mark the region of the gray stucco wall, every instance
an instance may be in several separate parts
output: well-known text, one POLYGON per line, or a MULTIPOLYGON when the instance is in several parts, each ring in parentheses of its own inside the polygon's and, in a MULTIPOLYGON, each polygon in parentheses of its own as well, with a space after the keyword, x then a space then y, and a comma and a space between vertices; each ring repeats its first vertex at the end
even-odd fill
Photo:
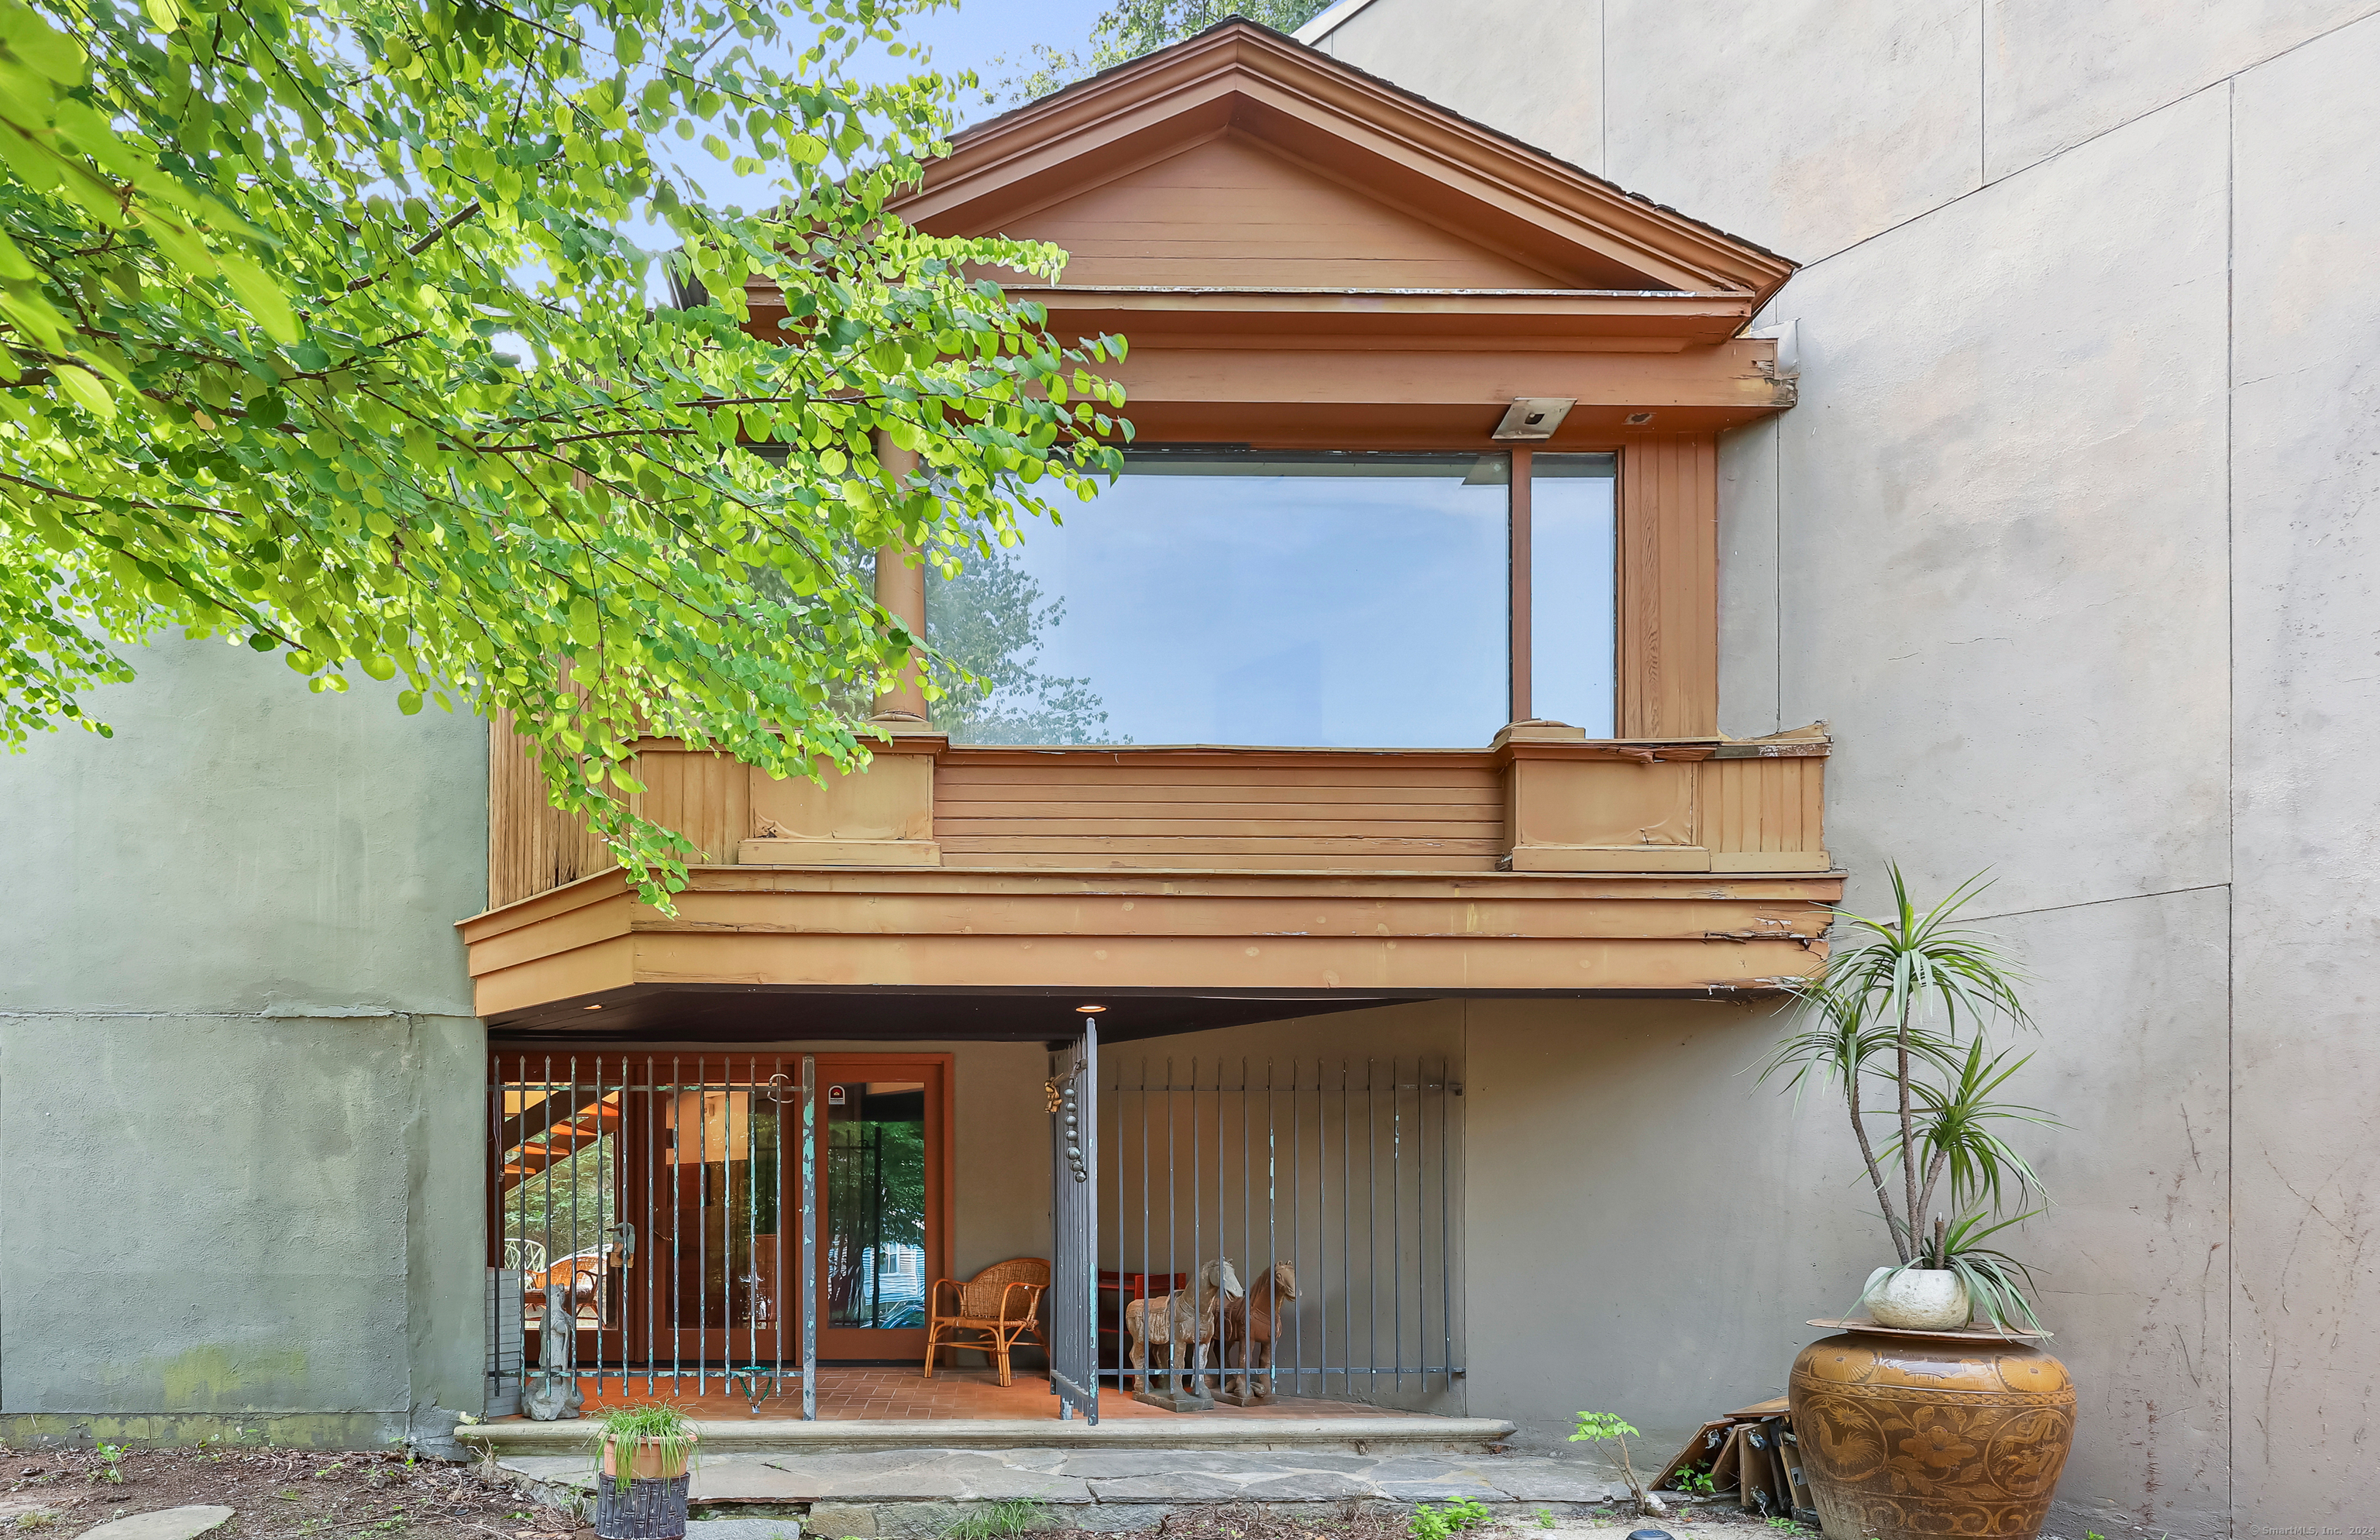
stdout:
MULTIPOLYGON (((2029 956, 2045 1031, 2028 1090, 2071 1126, 2036 1138, 2058 1206, 2025 1232, 2086 1410, 2056 1528, 2185 1534, 2371 1522, 2367 1445, 2380 1337, 2367 1242, 2375 1219, 2371 963, 2375 891, 2375 635, 2374 279, 2380 274, 2380 18, 2369 0, 2228 1, 2168 12, 2114 0, 1807 0, 1748 9, 1590 0, 1556 6, 1372 0, 1322 46, 1645 194, 1806 263, 1762 321, 1796 323, 1801 405, 1723 445, 1723 726, 1739 734, 1830 721, 1829 836, 1859 907, 1876 906, 1888 857, 1930 891, 1985 866, 1999 879, 1983 909, 2029 956)), ((1780 1377, 1801 1318, 1837 1307, 1881 1242, 1841 1190, 1841 1142, 1746 1109, 1741 1066, 1776 1024, 1715 1029, 1683 1007, 1629 1005, 1565 1016, 1599 1046, 1571 1071, 1590 1108, 1564 1157, 1622 1214, 1682 1213, 1653 1263, 1593 1263, 1613 1329, 1512 1369, 1516 1415, 1583 1381, 1654 1399, 1643 1420, 1677 1426, 1780 1377), (1729 1212, 1721 1166, 1764 1170, 1784 1195, 1729 1212), (1695 1283, 1697 1320, 1670 1294, 1679 1275, 1695 1283)), ((1559 1030, 1533 1007, 1510 1030, 1541 1072, 1516 1081, 1550 1109, 1560 1056, 1528 1046, 1559 1030)), ((1510 1204, 1581 1203, 1513 1148, 1510 1204)), ((1479 1324, 1495 1318, 1475 1277, 1475 1407, 1494 1412, 1479 1324)), ((1474 1083, 1497 1084, 1496 1034, 1473 1014, 1474 1083)), ((1475 1102, 1475 1170, 1500 1130, 1475 1102)))
POLYGON ((484 903, 485 728, 470 719, 400 716, 388 690, 310 697, 286 670, 243 649, 172 641, 139 653, 140 681, 96 697, 116 736, 57 735, 0 763, 0 864, 36 878, 0 976, 0 1437, 188 1438, 216 1433, 335 1445, 439 1431, 481 1398, 481 1159, 484 1050, 452 923, 484 903))

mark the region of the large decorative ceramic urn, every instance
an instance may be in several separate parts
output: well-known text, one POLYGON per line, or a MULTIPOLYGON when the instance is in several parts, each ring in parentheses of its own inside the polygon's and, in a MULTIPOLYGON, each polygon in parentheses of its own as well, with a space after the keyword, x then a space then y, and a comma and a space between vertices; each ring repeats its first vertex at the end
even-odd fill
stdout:
POLYGON ((1823 1531, 1829 1540, 1913 1540, 1917 1537, 1968 1536, 2031 1540, 2039 1534, 2070 1448, 2076 1399, 2071 1380, 2060 1361, 2023 1340, 1982 1330, 1949 1331, 1891 1330, 1860 1323, 1813 1322, 1856 1328, 1809 1345, 1794 1363, 1789 1386, 1793 1427, 1823 1531))

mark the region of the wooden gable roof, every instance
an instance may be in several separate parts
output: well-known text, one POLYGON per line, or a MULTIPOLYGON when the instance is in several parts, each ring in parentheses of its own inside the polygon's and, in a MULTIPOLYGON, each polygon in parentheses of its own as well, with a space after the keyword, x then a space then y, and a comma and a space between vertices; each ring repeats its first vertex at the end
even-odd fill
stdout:
POLYGON ((1071 252, 1063 287, 1269 291, 1725 295, 1746 316, 1791 275, 1791 262, 1647 200, 1256 24, 1235 19, 964 131, 897 210, 934 233, 1047 239, 1071 252))

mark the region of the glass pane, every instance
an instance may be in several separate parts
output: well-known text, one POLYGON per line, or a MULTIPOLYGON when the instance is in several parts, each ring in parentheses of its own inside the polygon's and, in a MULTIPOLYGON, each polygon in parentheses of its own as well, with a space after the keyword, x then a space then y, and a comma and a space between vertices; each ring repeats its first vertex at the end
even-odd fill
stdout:
POLYGON ((1499 455, 1300 454, 1179 449, 1130 452, 1124 473, 1092 503, 1063 509, 1063 525, 1033 524, 1020 547, 929 587, 929 638, 991 685, 938 703, 937 721, 958 743, 1221 744, 1394 747, 1484 746, 1506 719, 1508 698, 1509 456, 1499 455))
POLYGON ((925 1327, 925 1088, 921 1083, 875 1081, 827 1089, 827 1233, 824 1257, 828 1326, 842 1328, 894 1328, 925 1327), (833 1099, 838 1088, 845 1099, 840 1106, 833 1099))
POLYGON ((676 1190, 674 1319, 679 1328, 775 1325, 785 1256, 779 1237, 779 1116, 770 1097, 741 1088, 691 1087, 675 1090, 665 1102, 665 1155, 676 1190))
POLYGON ((1615 457, 1609 455, 1538 454, 1531 455, 1531 549, 1532 715, 1584 728, 1590 738, 1612 737, 1616 720, 1616 564, 1615 457))

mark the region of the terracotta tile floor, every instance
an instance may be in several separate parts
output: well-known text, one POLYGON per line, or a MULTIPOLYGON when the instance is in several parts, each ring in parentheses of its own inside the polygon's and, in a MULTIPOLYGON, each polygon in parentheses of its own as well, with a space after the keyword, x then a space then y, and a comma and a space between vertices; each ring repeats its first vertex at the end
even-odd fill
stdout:
MULTIPOLYGON (((824 1367, 820 1372, 820 1420, 904 1419, 1056 1419, 1057 1406, 1043 1376, 1018 1370, 1010 1388, 1001 1388, 990 1370, 941 1370, 929 1381, 914 1367, 824 1367)), ((666 1379, 657 1380, 650 1392, 644 1380, 582 1377, 588 1409, 655 1401, 673 1401, 698 1419, 724 1419, 752 1415, 746 1397, 711 1377, 698 1396, 690 1378, 683 1391, 673 1393, 666 1379)), ((1220 1405, 1201 1417, 1250 1418, 1398 1415, 1375 1406, 1284 1396, 1271 1405, 1248 1409, 1220 1405)), ((1109 1386, 1100 1396, 1101 1418, 1160 1418, 1179 1415, 1118 1394, 1109 1386)), ((799 1417, 798 1381, 793 1381, 761 1407, 762 1417, 799 1417)))

